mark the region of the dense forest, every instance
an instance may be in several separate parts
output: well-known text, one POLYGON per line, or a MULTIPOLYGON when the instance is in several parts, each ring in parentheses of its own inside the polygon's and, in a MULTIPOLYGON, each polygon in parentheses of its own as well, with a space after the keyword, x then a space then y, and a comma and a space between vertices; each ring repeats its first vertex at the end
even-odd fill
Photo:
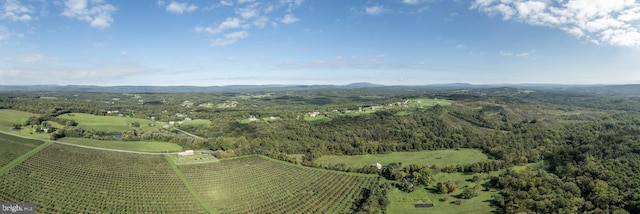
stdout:
MULTIPOLYGON (((101 138, 115 134, 121 135, 123 140, 157 140, 173 142, 186 148, 209 149, 224 157, 252 154, 260 154, 309 166, 345 171, 378 174, 389 180, 402 181, 408 175, 423 179, 418 182, 429 183, 429 175, 437 172, 486 172, 505 170, 500 176, 491 177, 488 188, 496 188, 501 190, 492 202, 501 212, 568 213, 586 212, 599 213, 640 213, 640 97, 627 95, 595 94, 588 90, 578 91, 561 91, 549 89, 528 90, 504 87, 494 88, 454 89, 407 87, 374 87, 368 88, 342 89, 338 88, 299 90, 255 90, 248 92, 139 93, 14 91, 0 93, 0 108, 18 110, 38 114, 17 127, 45 126, 53 121, 64 127, 51 131, 51 139, 67 137, 101 138), (313 161, 323 155, 381 154, 402 151, 453 149, 471 148, 480 150, 489 156, 489 160, 466 165, 430 166, 388 165, 379 171, 370 167, 352 168, 338 165, 327 166, 313 161), (84 113, 103 116, 111 115, 118 111, 117 116, 145 119, 158 122, 179 121, 197 119, 211 121, 209 125, 175 125, 176 129, 157 128, 153 131, 128 130, 116 132, 83 129, 77 121, 61 118, 63 114, 84 113), (406 103, 416 99, 443 100, 451 101, 449 105, 436 104, 429 108, 413 107, 406 103), (542 161, 549 166, 546 170, 528 170, 516 172, 508 167, 542 161), (303 154, 301 162, 291 158, 290 154, 303 154), (363 109, 372 109, 366 113, 348 114, 363 109), (250 118, 269 118, 255 121, 250 118)), ((379 189, 368 190, 362 193, 362 200, 354 210, 360 212, 382 212, 386 203, 384 197, 388 187, 382 184, 379 189)), ((131 126, 151 126, 151 123, 131 126)))

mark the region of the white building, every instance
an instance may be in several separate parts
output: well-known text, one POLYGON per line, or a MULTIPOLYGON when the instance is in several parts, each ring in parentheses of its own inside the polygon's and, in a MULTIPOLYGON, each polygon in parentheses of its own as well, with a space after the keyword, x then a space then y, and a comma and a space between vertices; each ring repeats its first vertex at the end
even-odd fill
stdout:
POLYGON ((178 153, 178 155, 183 156, 187 156, 194 155, 194 150, 186 150, 186 151, 178 153))
POLYGON ((376 163, 372 165, 374 167, 378 169, 382 169, 382 165, 380 163, 376 163))

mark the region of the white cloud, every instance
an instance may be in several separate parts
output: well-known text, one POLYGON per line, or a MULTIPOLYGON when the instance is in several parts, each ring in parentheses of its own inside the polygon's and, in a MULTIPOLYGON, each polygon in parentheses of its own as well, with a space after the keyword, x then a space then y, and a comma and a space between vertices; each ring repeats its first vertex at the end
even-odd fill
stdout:
POLYGON ((167 5, 166 6, 166 11, 172 13, 177 14, 181 14, 185 12, 187 12, 187 13, 195 11, 198 7, 196 5, 183 2, 182 3, 174 1, 172 1, 167 5))
POLYGON ((456 48, 461 49, 466 48, 466 46, 462 44, 458 44, 457 46, 456 44, 456 48))
POLYGON ((245 31, 238 31, 230 33, 224 35, 224 37, 216 38, 211 40, 210 43, 211 46, 225 46, 235 44, 238 40, 247 38, 249 34, 245 31))
POLYGON ((248 7, 242 8, 240 8, 236 10, 236 14, 238 14, 241 18, 246 19, 250 19, 259 15, 259 13, 257 9, 256 8, 257 5, 253 5, 248 7))
POLYGON ((304 0, 289 0, 267 1, 243 0, 222 0, 219 5, 226 6, 231 6, 235 3, 239 6, 235 7, 219 7, 225 10, 233 10, 234 15, 227 17, 223 20, 208 26, 201 26, 199 25, 194 28, 194 32, 206 34, 211 37, 210 42, 211 46, 223 46, 235 44, 237 41, 248 38, 249 32, 253 29, 262 29, 269 26, 276 27, 281 23, 290 24, 300 21, 300 18, 295 15, 292 11, 304 3, 304 0), (285 15, 281 17, 278 17, 280 13, 285 15))
POLYGON ((296 22, 300 20, 297 18, 292 14, 287 14, 283 17, 282 22, 282 23, 287 24, 291 24, 296 22))
POLYGON ((577 37, 598 44, 607 44, 617 46, 627 46, 636 47, 640 46, 640 24, 640 4, 634 0, 565 0, 561 1, 551 0, 475 0, 469 9, 476 9, 490 15, 501 16, 503 20, 513 20, 527 23, 533 25, 546 26, 559 29, 577 37))
POLYGON ((232 6, 233 4, 233 2, 229 0, 224 0, 220 1, 220 4, 224 6, 232 6))
POLYGON ((375 6, 365 7, 365 13, 369 15, 379 15, 385 12, 386 9, 382 6, 378 5, 375 6))
POLYGON ((195 29, 196 32, 201 33, 207 33, 211 35, 219 34, 220 33, 225 31, 226 30, 231 29, 238 28, 242 27, 242 19, 238 18, 227 17, 222 23, 218 24, 218 26, 214 27, 203 27, 197 26, 195 29))
POLYGON ((91 27, 102 29, 110 27, 114 20, 113 19, 112 14, 118 11, 116 7, 110 4, 105 4, 103 0, 66 0, 64 3, 65 8, 61 15, 71 18, 73 18, 89 23, 91 27))
POLYGON ((403 0, 402 2, 406 4, 409 4, 414 5, 419 3, 421 1, 417 0, 403 0))
POLYGON ((0 15, 0 19, 7 19, 13 21, 29 21, 33 19, 30 14, 32 14, 33 10, 31 6, 20 4, 22 3, 16 0, 6 0, 2 6, 1 14, 0 15))
POLYGON ((515 53, 511 52, 502 50, 501 49, 498 53, 503 56, 513 56, 517 57, 526 58, 528 57, 536 51, 525 52, 517 53, 515 53))

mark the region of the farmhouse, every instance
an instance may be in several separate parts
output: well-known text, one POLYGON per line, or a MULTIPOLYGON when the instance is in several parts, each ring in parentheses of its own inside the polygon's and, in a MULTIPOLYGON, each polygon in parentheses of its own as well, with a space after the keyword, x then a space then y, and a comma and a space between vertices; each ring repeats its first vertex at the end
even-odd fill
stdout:
POLYGON ((183 156, 189 156, 194 155, 194 150, 186 150, 186 151, 178 153, 178 155, 183 156))

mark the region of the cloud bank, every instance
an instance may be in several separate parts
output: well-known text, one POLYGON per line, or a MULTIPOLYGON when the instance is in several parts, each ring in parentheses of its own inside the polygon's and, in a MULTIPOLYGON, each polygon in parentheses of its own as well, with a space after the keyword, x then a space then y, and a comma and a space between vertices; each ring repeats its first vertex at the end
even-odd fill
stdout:
POLYGON ((506 21, 513 20, 539 26, 545 26, 562 30, 579 38, 598 44, 608 44, 617 46, 640 47, 640 31, 638 31, 640 18, 640 4, 633 0, 516 0, 475 0, 471 5, 470 9, 474 9, 490 15, 499 16, 506 21))

